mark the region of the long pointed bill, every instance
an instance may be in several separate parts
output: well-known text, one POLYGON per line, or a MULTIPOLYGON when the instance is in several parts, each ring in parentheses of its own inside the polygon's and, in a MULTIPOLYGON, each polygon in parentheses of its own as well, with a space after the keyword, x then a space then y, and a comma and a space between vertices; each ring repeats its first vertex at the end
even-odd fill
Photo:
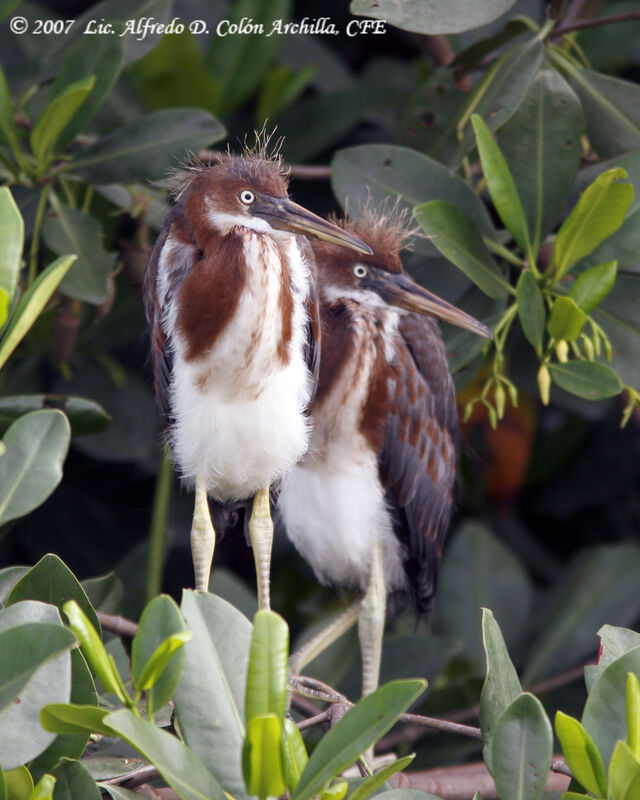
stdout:
POLYGON ((251 209, 252 214, 264 219, 275 228, 323 240, 367 254, 373 253, 370 247, 356 237, 333 224, 312 213, 303 207, 285 198, 277 198, 256 193, 256 200, 251 209))
POLYGON ((387 303, 398 306, 404 309, 440 319, 459 327, 488 338, 493 338, 493 334, 489 328, 470 315, 420 286, 405 275, 396 273, 391 273, 373 268, 369 268, 370 272, 369 276, 361 281, 361 286, 371 289, 381 296, 387 303))

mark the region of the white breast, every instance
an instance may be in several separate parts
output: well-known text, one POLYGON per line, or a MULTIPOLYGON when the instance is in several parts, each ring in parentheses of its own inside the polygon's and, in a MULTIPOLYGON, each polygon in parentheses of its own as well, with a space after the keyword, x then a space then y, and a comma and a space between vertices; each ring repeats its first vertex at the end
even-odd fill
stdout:
POLYGON ((204 358, 189 362, 183 357, 186 347, 178 332, 173 330, 175 347, 173 384, 171 402, 175 423, 172 433, 173 450, 183 478, 189 484, 203 480, 211 497, 221 500, 242 499, 282 478, 304 453, 308 444, 309 428, 304 412, 309 402, 310 378, 304 357, 306 334, 306 313, 304 304, 309 291, 308 267, 293 236, 274 242, 270 235, 244 230, 246 260, 254 266, 233 318, 204 358), (285 367, 277 357, 282 325, 279 300, 282 280, 280 253, 287 257, 294 307, 293 331, 290 346, 290 359, 285 367), (261 260, 255 257, 259 247, 262 253, 261 260))
MULTIPOLYGON (((360 316, 356 321, 354 355, 345 366, 340 379, 313 414, 314 428, 308 454, 284 479, 277 508, 285 525, 288 536, 322 582, 365 589, 369 578, 370 558, 374 542, 382 540, 387 591, 406 587, 406 577, 402 563, 402 549, 395 536, 378 471, 377 458, 359 429, 361 409, 367 397, 369 378, 376 354, 373 342, 378 333, 372 320, 360 316)), ((397 315, 389 315, 384 328, 385 345, 397 328, 397 315)))

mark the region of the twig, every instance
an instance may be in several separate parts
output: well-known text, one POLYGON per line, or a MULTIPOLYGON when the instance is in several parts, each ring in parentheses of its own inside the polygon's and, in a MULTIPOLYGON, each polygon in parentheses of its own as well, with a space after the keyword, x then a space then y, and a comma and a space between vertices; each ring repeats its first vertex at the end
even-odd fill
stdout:
POLYGON ((308 698, 318 699, 330 703, 337 703, 349 706, 353 705, 347 698, 328 685, 316 679, 305 676, 289 676, 289 682, 290 686, 296 693, 308 698))
POLYGON ((330 707, 320 713, 310 717, 297 723, 297 726, 300 731, 322 724, 330 720, 330 707))
POLYGON ((462 724, 443 719, 439 719, 422 715, 404 713, 400 716, 399 721, 408 723, 423 727, 439 730, 445 732, 449 732, 482 740, 482 733, 480 728, 462 724))
POLYGON ((583 20, 579 20, 563 26, 558 27, 551 32, 550 38, 555 39, 560 37, 570 32, 633 20, 640 20, 640 11, 636 10, 622 13, 583 20))
POLYGON ((573 775, 563 758, 555 758, 552 760, 551 769, 553 772, 561 774, 571 778, 573 777, 573 775))
POLYGON ((121 636, 132 638, 136 633, 138 629, 137 624, 121 616, 107 614, 98 610, 97 615, 101 625, 104 629, 121 636))

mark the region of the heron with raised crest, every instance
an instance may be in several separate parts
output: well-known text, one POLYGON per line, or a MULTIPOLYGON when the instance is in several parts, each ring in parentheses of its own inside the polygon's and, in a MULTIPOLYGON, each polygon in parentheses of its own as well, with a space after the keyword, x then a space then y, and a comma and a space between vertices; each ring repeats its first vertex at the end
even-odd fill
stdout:
POLYGON ((146 313, 150 328, 152 359, 157 399, 165 423, 173 459, 185 484, 196 489, 191 539, 196 589, 207 590, 215 542, 208 497, 220 503, 254 498, 248 529, 255 558, 259 607, 270 608, 269 577, 273 528, 270 509, 270 490, 306 452, 310 430, 307 409, 313 393, 318 309, 306 237, 313 237, 366 254, 370 249, 354 235, 295 204, 288 198, 288 177, 278 157, 267 157, 264 151, 239 156, 221 154, 210 165, 191 169, 181 176, 175 202, 167 216, 148 263, 143 286, 146 313))
POLYGON ((366 208, 358 222, 341 221, 343 231, 365 242, 373 253, 367 256, 338 248, 329 242, 313 241, 318 279, 322 349, 318 387, 311 409, 313 428, 308 454, 286 477, 278 500, 278 511, 290 539, 323 583, 363 590, 365 596, 292 657, 291 670, 295 674, 353 624, 358 623, 363 665, 363 695, 377 688, 388 592, 411 591, 418 611, 427 613, 432 607, 441 552, 452 510, 458 428, 455 391, 437 318, 488 338, 492 334, 484 324, 415 283, 404 270, 399 253, 411 234, 405 215, 394 209, 383 214, 366 208))

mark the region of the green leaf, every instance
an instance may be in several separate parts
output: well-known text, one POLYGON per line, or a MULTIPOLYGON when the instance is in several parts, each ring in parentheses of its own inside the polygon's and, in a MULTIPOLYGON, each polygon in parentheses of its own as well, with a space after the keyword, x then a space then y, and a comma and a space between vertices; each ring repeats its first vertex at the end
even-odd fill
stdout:
POLYGON ((371 795, 387 781, 392 776, 411 764, 415 757, 415 753, 401 758, 380 769, 372 776, 366 779, 361 783, 357 787, 349 796, 349 800, 364 800, 371 795))
POLYGON ((599 656, 597 663, 585 667, 585 680, 587 691, 590 692, 593 685, 609 664, 636 647, 640 646, 640 633, 624 628, 606 624, 599 629, 598 634, 600 638, 599 656))
POLYGON ((282 720, 274 713, 265 713, 250 717, 247 723, 247 731, 243 749, 243 769, 248 793, 262 798, 273 797, 278 797, 286 791, 286 787, 283 774, 281 743, 282 737, 282 720))
POLYGON ((185 657, 182 645, 191 638, 191 633, 186 631, 184 622, 175 601, 167 595, 158 595, 147 605, 140 619, 137 633, 132 642, 131 655, 131 666, 134 685, 138 691, 148 690, 147 698, 150 714, 172 698, 178 684, 185 657))
POLYGON ((17 582, 8 597, 6 605, 10 605, 23 600, 38 600, 54 605, 62 612, 65 603, 72 599, 76 601, 93 626, 99 631, 101 630, 98 618, 83 588, 74 575, 59 557, 53 554, 47 554, 17 582))
POLYGON ((462 32, 486 25, 501 16, 514 5, 515 0, 486 0, 482 3, 470 5, 463 0, 450 0, 445 4, 420 0, 405 0, 400 4, 391 0, 351 0, 350 9, 352 14, 381 19, 396 27, 413 32, 431 35, 462 32))
POLYGON ((8 187, 4 186, 0 190, 0 287, 5 290, 9 302, 13 300, 18 284, 24 241, 24 222, 21 214, 8 187))
POLYGON ((17 128, 14 119, 13 105, 10 91, 1 63, 0 66, 0 142, 5 142, 17 157, 21 167, 23 166, 24 158, 21 153, 17 128))
POLYGON ((521 104, 499 132, 498 142, 512 174, 524 209, 533 244, 533 251, 537 254, 540 244, 561 218, 572 192, 580 164, 581 150, 580 140, 585 126, 581 104, 571 88, 556 70, 543 67, 537 74, 521 104))
MULTIPOLYGON (((71 689, 71 655, 67 650, 43 664, 33 675, 20 694, 20 703, 10 703, 0 714, 0 731, 10 731, 11 735, 0 736, 0 762, 5 770, 9 770, 34 759, 50 745, 56 737, 40 726, 38 717, 41 706, 54 702, 68 702, 71 689)), ((41 623, 63 629, 60 614, 54 606, 35 601, 22 601, 0 611, 0 632, 25 624, 41 623)))
POLYGON ((40 712, 40 722, 45 730, 59 734, 99 733, 105 735, 111 735, 111 729, 103 724, 105 715, 109 713, 108 709, 101 708, 95 705, 77 704, 67 703, 45 705, 40 712))
POLYGON ((241 752, 245 732, 244 721, 244 700, 251 633, 251 625, 245 617, 228 603, 215 595, 184 590, 181 609, 187 627, 194 632, 193 639, 184 647, 185 657, 183 669, 175 696, 176 713, 185 742, 219 780, 225 790, 237 798, 247 797, 242 773, 241 752), (201 713, 205 708, 216 708, 215 716, 201 713))
POLYGON ((15 308, 0 343, 0 368, 2 368, 10 356, 34 323, 60 283, 76 258, 74 255, 65 255, 55 260, 41 273, 33 284, 24 294, 15 308))
POLYGON ((611 341, 613 352, 611 366, 624 383, 635 386, 640 385, 640 360, 638 356, 640 345, 640 275, 633 275, 626 273, 619 273, 612 291, 597 308, 593 313, 594 319, 604 330, 611 341))
MULTIPOLYGON (((365 145, 338 151, 334 157, 331 166, 333 191, 344 209, 348 206, 350 214, 363 207, 368 201, 378 206, 395 199, 401 208, 412 210, 416 205, 437 199, 448 201, 466 213, 476 224, 484 234, 492 235, 494 230, 485 207, 473 190, 459 177, 451 175, 443 164, 407 148, 388 145, 365 145)), ((417 237, 413 243, 416 251, 428 255, 437 256, 438 252, 428 240, 417 237)))
POLYGON ((552 729, 544 708, 538 699, 529 693, 523 693, 513 701, 498 719, 492 742, 492 774, 501 800, 536 800, 542 795, 551 765, 553 740, 552 729))
POLYGON ((7 795, 7 800, 28 800, 34 787, 33 781, 30 773, 26 766, 23 765, 4 773, 7 795))
POLYGON ((111 417, 100 404, 89 398, 50 394, 21 394, 0 397, 0 432, 2 433, 17 419, 27 413, 38 410, 55 408, 63 412, 67 417, 70 423, 72 437, 85 435, 100 432, 108 428, 111 417))
POLYGON ((522 692, 518 676, 509 655, 500 629, 492 612, 485 608, 482 617, 483 642, 486 655, 486 675, 481 694, 479 715, 483 738, 485 763, 491 768, 493 739, 498 722, 503 713, 522 692))
POLYGON ((63 610, 69 621, 69 625, 79 641, 83 652, 94 673, 102 683, 106 690, 116 695, 119 701, 124 704, 128 704, 130 700, 113 660, 107 653, 101 640, 95 628, 75 600, 70 600, 64 604, 63 610))
POLYGON ((579 337, 588 318, 586 314, 582 311, 571 297, 558 297, 554 303, 547 324, 547 329, 551 337, 558 341, 564 340, 573 341, 579 337))
POLYGON ((609 766, 609 799, 614 800, 635 800, 640 790, 640 762, 634 755, 626 743, 622 741, 618 741, 613 752, 609 766))
POLYGON ((618 544, 585 548, 565 566, 562 579, 555 584, 537 616, 537 635, 533 638, 525 661, 526 668, 523 674, 523 683, 528 686, 534 682, 569 669, 587 660, 598 649, 594 634, 604 623, 612 621, 620 625, 631 624, 640 612, 640 597, 636 596, 634 588, 640 581, 640 549, 634 544, 618 544))
POLYGON ((576 361, 571 361, 566 363, 548 364, 552 379, 558 386, 566 391, 588 400, 600 400, 617 395, 622 391, 622 383, 614 371, 607 366, 598 362, 576 361))
POLYGON ((124 590, 121 580, 112 572, 105 575, 94 578, 87 579, 82 582, 82 586, 95 610, 110 614, 117 614, 121 610, 124 590))
POLYGON ((284 619, 274 612, 262 609, 255 614, 251 642, 245 704, 245 719, 247 724, 255 716, 273 713, 279 720, 283 720, 285 712, 288 671, 288 645, 289 636, 288 627, 284 619))
POLYGON ((79 761, 63 758, 52 772, 56 780, 54 796, 56 800, 93 800, 101 800, 102 795, 91 775, 79 761))
POLYGON ((587 314, 594 310, 610 292, 615 283, 617 271, 617 261, 612 261, 594 266, 581 273, 574 282, 569 293, 569 298, 573 299, 579 308, 587 314))
POLYGON ((545 307, 542 293, 536 280, 530 270, 524 270, 521 274, 516 287, 516 296, 518 313, 524 334, 531 345, 540 353, 542 348, 546 317, 545 307))
POLYGON ((637 676, 630 671, 627 675, 626 694, 627 737, 626 741, 636 758, 640 759, 640 683, 637 676))
POLYGON ((563 223, 556 237, 553 260, 556 282, 578 261, 588 255, 603 241, 619 229, 633 200, 634 190, 630 184, 616 183, 628 175, 623 168, 614 168, 601 173, 583 193, 569 216, 563 223))
POLYGON ((482 235, 471 219, 457 207, 445 201, 434 200, 415 208, 414 213, 416 219, 433 244, 440 252, 460 269, 486 294, 495 299, 503 299, 508 291, 508 285, 482 239, 482 235))
POLYGON ((419 680, 391 681, 358 702, 322 739, 313 752, 296 788, 291 800, 309 800, 322 790, 327 781, 339 774, 380 738, 422 693, 426 687, 426 682, 419 680))
POLYGON ((283 724, 282 749, 282 760, 284 781, 289 792, 293 792, 298 784, 300 777, 308 762, 308 754, 300 731, 294 722, 286 716, 283 724))
POLYGON ((88 97, 66 126, 58 140, 58 149, 63 152, 71 143, 88 125, 108 97, 123 67, 124 49, 123 42, 119 37, 106 35, 81 35, 67 49, 51 89, 52 96, 57 96, 74 82, 78 75, 90 75, 95 77, 95 83, 88 97))
MULTIPOLYGON (((483 625, 481 621, 483 607, 491 608, 500 622, 507 646, 515 650, 526 641, 533 607, 533 593, 531 583, 521 563, 509 548, 478 520, 468 519, 455 533, 444 557, 439 585, 439 601, 436 608, 434 624, 438 633, 463 643, 457 659, 468 663, 475 674, 482 676, 485 662, 486 642, 483 650, 483 625)), ((407 667, 415 669, 415 660, 407 667)), ((420 674, 429 676, 421 667, 420 674)))
POLYGON ((0 459, 0 524, 25 515, 42 504, 58 485, 62 477, 62 466, 66 457, 70 438, 70 429, 68 421, 62 412, 55 410, 42 410, 25 415, 10 426, 3 439, 6 451, 0 459))
POLYGON ((484 120, 477 114, 472 114, 471 120, 474 131, 483 172, 491 198, 502 221, 522 250, 528 255, 531 245, 527 221, 517 188, 506 161, 499 147, 496 143, 484 120))
POLYGON ((566 762, 576 780, 589 792, 598 797, 607 797, 607 780, 604 764, 592 738, 579 721, 567 715, 561 711, 557 711, 555 719, 555 731, 561 745, 566 762))
POLYGON ((69 85, 50 103, 37 120, 31 132, 31 146, 38 163, 38 173, 41 174, 48 167, 57 142, 60 136, 93 88, 96 80, 95 75, 91 75, 69 85))
POLYGON ((97 306, 107 298, 107 282, 114 265, 114 255, 106 251, 102 246, 103 234, 101 224, 92 217, 76 209, 57 203, 55 203, 55 216, 48 216, 45 220, 42 230, 44 242, 57 255, 72 252, 76 255, 77 259, 60 284, 59 290, 68 296, 97 306))
POLYGON ((50 774, 45 774, 38 782, 29 796, 29 800, 53 800, 53 794, 56 783, 56 778, 50 774))
POLYGON ((128 709, 107 714, 103 722, 155 766, 169 786, 184 800, 225 800, 226 795, 216 779, 191 750, 174 736, 157 728, 150 723, 137 717, 128 709))
POLYGON ((77 171, 85 181, 92 183, 107 183, 122 182, 126 184, 160 178, 166 173, 167 167, 177 158, 183 158, 187 148, 195 152, 214 143, 224 137, 225 131, 221 123, 204 111, 186 108, 182 109, 168 109, 145 115, 105 135, 64 169, 77 171))

